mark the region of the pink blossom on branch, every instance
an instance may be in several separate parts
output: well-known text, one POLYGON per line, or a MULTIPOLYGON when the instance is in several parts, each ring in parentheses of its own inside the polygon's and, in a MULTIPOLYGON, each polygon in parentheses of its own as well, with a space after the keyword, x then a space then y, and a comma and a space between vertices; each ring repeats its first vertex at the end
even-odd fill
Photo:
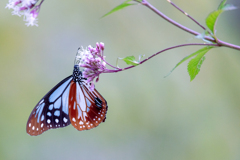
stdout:
POLYGON ((79 48, 75 59, 75 65, 79 65, 80 69, 81 67, 82 69, 83 78, 86 78, 87 79, 87 83, 91 83, 91 89, 94 89, 94 86, 93 81, 98 82, 99 78, 99 75, 102 73, 110 73, 115 72, 116 67, 113 66, 106 62, 104 54, 104 43, 100 42, 102 43, 96 43, 96 47, 94 48, 91 46, 90 46, 85 49, 83 47, 79 48), (106 64, 110 65, 109 66, 114 68, 114 70, 107 69, 106 64))
POLYGON ((29 26, 38 26, 37 22, 37 17, 39 13, 41 5, 42 4, 44 0, 41 0, 39 4, 37 6, 37 4, 39 0, 9 0, 9 2, 6 6, 5 8, 12 9, 13 9, 12 14, 13 15, 17 15, 21 17, 22 16, 24 17, 24 21, 26 21, 26 25, 29 26))

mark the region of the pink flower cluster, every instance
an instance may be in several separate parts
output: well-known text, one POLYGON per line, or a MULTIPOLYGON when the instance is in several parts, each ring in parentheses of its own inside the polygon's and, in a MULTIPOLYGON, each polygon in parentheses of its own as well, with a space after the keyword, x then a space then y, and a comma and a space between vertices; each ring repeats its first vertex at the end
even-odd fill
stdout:
POLYGON ((85 78, 87 79, 87 83, 90 83, 91 81, 91 89, 94 89, 94 85, 93 82, 96 77, 95 83, 96 81, 97 83, 99 79, 99 75, 102 73, 104 73, 108 72, 108 68, 107 70, 106 65, 105 57, 103 53, 104 49, 104 43, 96 43, 96 48, 94 48, 91 46, 90 45, 87 49, 83 49, 83 47, 79 48, 76 58, 76 61, 79 66, 80 67, 84 68, 82 72, 83 74, 83 78, 85 78))
POLYGON ((22 16, 24 17, 24 21, 26 21, 26 25, 29 26, 38 26, 37 21, 37 17, 39 13, 40 7, 44 0, 41 0, 41 1, 37 6, 37 3, 39 0, 9 0, 9 2, 6 7, 6 8, 13 9, 12 13, 13 15, 17 15, 21 17, 22 16))

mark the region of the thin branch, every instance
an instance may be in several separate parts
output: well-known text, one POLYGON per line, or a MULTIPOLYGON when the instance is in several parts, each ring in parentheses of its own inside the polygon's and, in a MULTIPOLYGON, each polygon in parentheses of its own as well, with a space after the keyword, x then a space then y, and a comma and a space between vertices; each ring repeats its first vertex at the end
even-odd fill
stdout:
MULTIPOLYGON (((220 47, 220 45, 216 44, 212 44, 196 43, 187 43, 189 44, 184 44, 170 47, 162 50, 154 54, 140 62, 138 63, 141 64, 145 62, 159 54, 169 50, 181 47, 190 46, 213 46, 220 47)), ((110 70, 106 73, 119 72, 125 70, 130 69, 134 67, 137 67, 135 66, 130 66, 122 69, 112 70, 110 72, 110 70)))
POLYGON ((222 41, 218 39, 217 40, 218 44, 222 46, 223 46, 234 49, 239 50, 240 50, 240 46, 229 43, 222 41))
MULTIPOLYGON (((200 34, 201 33, 199 33, 184 26, 180 24, 168 17, 164 14, 158 10, 153 6, 146 0, 142 0, 142 2, 140 2, 136 0, 135 1, 139 3, 140 3, 145 6, 152 10, 154 12, 161 17, 170 23, 183 30, 187 32, 196 36, 200 34)), ((219 47, 220 46, 223 46, 234 49, 239 50, 240 50, 240 46, 232 44, 222 41, 218 39, 217 38, 217 42, 214 38, 208 36, 204 36, 204 39, 214 43, 217 43, 219 47)))
MULTIPOLYGON (((191 30, 191 29, 184 26, 173 20, 158 10, 153 6, 146 0, 142 0, 141 4, 147 7, 157 14, 158 15, 170 23, 183 30, 187 32, 196 36, 200 34, 201 33, 195 32, 197 31, 191 30)), ((215 39, 211 38, 213 37, 206 36, 203 38, 207 40, 215 43, 216 42, 215 39)))
POLYGON ((116 67, 107 62, 106 60, 101 57, 100 57, 102 61, 103 61, 108 65, 113 68, 118 69, 120 69, 116 67))
MULTIPOLYGON (((168 2, 178 10, 181 12, 193 21, 204 30, 206 30, 206 28, 198 22, 186 12, 181 9, 170 0, 167 0, 168 2)), ((209 34, 210 34, 210 33, 209 32, 209 34)))
POLYGON ((211 44, 197 43, 191 43, 187 44, 184 44, 170 47, 160 51, 156 53, 144 60, 139 63, 141 64, 152 58, 157 55, 168 50, 169 50, 181 47, 188 46, 197 46, 195 45, 202 46, 213 46, 220 47, 220 45, 216 44, 211 44))
POLYGON ((41 6, 41 4, 45 1, 43 0, 42 0, 39 5, 41 6))

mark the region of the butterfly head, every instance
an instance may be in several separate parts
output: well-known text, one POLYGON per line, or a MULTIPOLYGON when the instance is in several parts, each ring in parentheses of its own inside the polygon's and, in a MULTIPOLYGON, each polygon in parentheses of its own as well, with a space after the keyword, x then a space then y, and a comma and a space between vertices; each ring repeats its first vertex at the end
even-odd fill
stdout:
POLYGON ((75 82, 79 82, 83 79, 84 79, 82 76, 82 72, 80 70, 78 65, 74 65, 73 73, 72 77, 73 76, 74 83, 75 82))

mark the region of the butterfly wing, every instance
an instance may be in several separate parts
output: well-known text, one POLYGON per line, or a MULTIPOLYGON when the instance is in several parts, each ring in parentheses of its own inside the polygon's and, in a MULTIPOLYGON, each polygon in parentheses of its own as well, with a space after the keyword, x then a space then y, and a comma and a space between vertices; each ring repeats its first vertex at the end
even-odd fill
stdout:
POLYGON ((70 87, 69 98, 69 118, 71 122, 71 123, 76 129, 81 131, 84 130, 88 130, 98 126, 101 122, 104 122, 106 118, 107 108, 108 108, 106 100, 100 95, 96 89, 95 88, 92 92, 90 89, 90 85, 84 81, 75 83, 74 81, 71 81, 70 87))
POLYGON ((38 103, 35 107, 30 115, 27 123, 26 130, 29 135, 36 136, 40 134, 41 134, 49 129, 63 127, 67 126, 71 123, 69 119, 68 105, 68 101, 70 85, 72 79, 73 79, 71 75, 60 82, 45 95, 38 103))

